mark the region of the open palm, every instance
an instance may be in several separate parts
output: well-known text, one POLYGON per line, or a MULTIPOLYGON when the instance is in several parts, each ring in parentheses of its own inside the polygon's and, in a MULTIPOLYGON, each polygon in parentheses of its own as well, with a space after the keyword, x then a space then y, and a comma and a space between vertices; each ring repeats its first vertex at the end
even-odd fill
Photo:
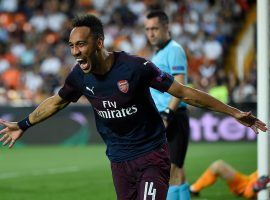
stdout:
POLYGON ((9 144, 9 148, 10 148, 15 144, 16 140, 20 138, 22 136, 23 132, 19 127, 17 124, 17 122, 8 122, 4 120, 0 119, 0 125, 4 126, 4 129, 1 130, 0 133, 2 136, 0 139, 0 142, 3 142, 3 146, 6 146, 4 145, 9 144))
POLYGON ((264 132, 267 130, 266 124, 261 121, 254 116, 253 116, 251 112, 241 112, 239 113, 234 117, 238 120, 236 121, 238 121, 242 124, 246 126, 251 127, 256 134, 258 134, 258 129, 259 129, 264 132))

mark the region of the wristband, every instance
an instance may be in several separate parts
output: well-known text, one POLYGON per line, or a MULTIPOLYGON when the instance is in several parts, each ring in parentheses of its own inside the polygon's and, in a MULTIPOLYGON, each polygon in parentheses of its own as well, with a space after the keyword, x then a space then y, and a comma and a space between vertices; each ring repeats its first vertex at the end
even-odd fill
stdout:
POLYGON ((174 115, 174 111, 167 107, 164 111, 160 112, 161 118, 162 116, 162 119, 168 122, 169 122, 173 119, 174 115))
POLYGON ((29 119, 29 116, 19 122, 18 123, 19 128, 24 131, 25 131, 32 126, 32 125, 29 119))

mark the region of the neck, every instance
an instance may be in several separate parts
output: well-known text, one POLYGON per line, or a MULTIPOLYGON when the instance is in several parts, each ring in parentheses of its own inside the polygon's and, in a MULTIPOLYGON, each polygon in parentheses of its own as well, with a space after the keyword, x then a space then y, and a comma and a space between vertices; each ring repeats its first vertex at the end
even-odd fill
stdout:
POLYGON ((165 47, 171 39, 172 38, 166 38, 166 39, 156 46, 156 49, 157 51, 165 47))
POLYGON ((95 74, 102 75, 108 72, 111 68, 113 64, 114 58, 113 53, 111 52, 109 52, 105 49, 103 49, 98 52, 97 53, 96 55, 93 63, 94 67, 93 73, 95 74))

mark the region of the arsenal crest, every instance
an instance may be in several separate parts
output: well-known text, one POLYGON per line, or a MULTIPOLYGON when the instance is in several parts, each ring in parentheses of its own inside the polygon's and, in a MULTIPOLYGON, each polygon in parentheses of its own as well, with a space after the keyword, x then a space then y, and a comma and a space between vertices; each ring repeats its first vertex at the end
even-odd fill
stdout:
POLYGON ((127 80, 121 80, 117 82, 118 87, 121 92, 126 93, 127 93, 129 89, 129 85, 127 80))

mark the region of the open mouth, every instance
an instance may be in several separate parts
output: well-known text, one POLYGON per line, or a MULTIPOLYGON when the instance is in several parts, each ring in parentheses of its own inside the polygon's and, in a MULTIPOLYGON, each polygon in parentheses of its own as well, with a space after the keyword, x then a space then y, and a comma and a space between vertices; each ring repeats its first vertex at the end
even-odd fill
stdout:
POLYGON ((90 67, 90 65, 86 59, 78 58, 76 60, 80 66, 81 69, 85 71, 86 69, 87 71, 90 67))

